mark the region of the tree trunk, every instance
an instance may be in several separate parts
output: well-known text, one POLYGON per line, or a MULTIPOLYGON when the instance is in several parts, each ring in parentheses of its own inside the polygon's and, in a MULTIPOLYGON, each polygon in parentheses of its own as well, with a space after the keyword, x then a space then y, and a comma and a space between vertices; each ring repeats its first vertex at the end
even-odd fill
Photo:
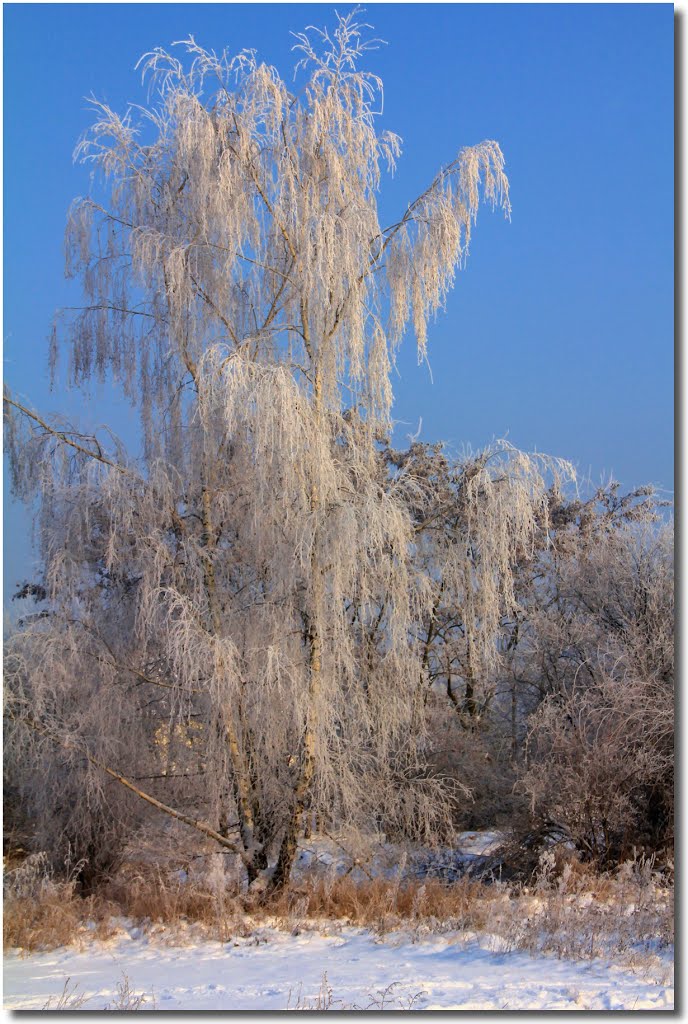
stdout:
MULTIPOLYGON (((309 681, 308 704, 303 746, 303 756, 300 776, 294 791, 294 802, 290 818, 285 832, 272 881, 273 888, 280 889, 287 885, 298 848, 298 837, 304 815, 308 808, 311 787, 315 770, 315 735, 313 719, 321 685, 322 659, 322 641, 318 626, 309 623, 308 635, 309 655, 309 681)), ((314 580, 314 603, 320 600, 322 589, 321 570, 317 567, 317 584, 314 580)))
MULTIPOLYGON (((294 790, 294 799, 291 815, 285 831, 272 881, 273 889, 281 889, 287 885, 298 848, 298 837, 304 815, 308 807, 315 768, 315 727, 314 722, 321 688, 322 660, 321 612, 324 594, 323 571, 320 561, 320 529, 318 517, 321 507, 321 497, 317 484, 314 479, 311 486, 310 505, 315 524, 311 563, 311 606, 307 614, 307 626, 306 639, 308 646, 309 676, 308 699, 300 776, 294 790)), ((321 373, 318 369, 315 376, 314 397, 316 417, 322 429, 323 413, 321 373)))
MULTIPOLYGON (((250 877, 252 869, 252 864, 257 852, 248 769, 237 731, 234 727, 232 707, 222 706, 221 712, 232 769, 232 788, 239 818, 240 832, 243 846, 247 856, 246 862, 250 877)), ((210 627, 213 635, 219 639, 222 634, 222 621, 217 596, 212 554, 215 543, 215 537, 212 525, 211 504, 209 488, 209 475, 204 465, 202 484, 203 561, 205 586, 210 616, 210 627)))

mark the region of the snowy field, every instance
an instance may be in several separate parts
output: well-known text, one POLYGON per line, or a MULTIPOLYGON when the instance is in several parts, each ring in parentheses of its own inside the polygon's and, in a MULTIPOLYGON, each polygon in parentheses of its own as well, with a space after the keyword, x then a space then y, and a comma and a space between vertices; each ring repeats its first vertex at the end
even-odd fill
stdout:
MULTIPOLYGON (((624 954, 575 959, 521 951, 495 916, 501 906, 497 900, 484 930, 439 932, 421 922, 381 934, 331 919, 295 917, 287 928, 254 920, 227 942, 211 941, 189 921, 173 928, 148 922, 145 929, 122 917, 113 919, 111 937, 97 941, 89 937, 95 925, 86 925, 74 945, 32 954, 7 949, 4 960, 4 1006, 5 1010, 78 1009, 89 1011, 126 1009, 187 1011, 234 1010, 258 1011, 297 1010, 612 1010, 673 1010, 673 945, 627 942, 624 954)), ((481 865, 499 845, 499 832, 468 832, 461 835, 451 857, 411 855, 405 867, 412 878, 427 870, 449 880, 481 865)), ((300 853, 296 876, 307 870, 340 874, 351 869, 352 860, 339 842, 319 837, 300 853)), ((399 869, 400 850, 385 844, 365 861, 374 876, 391 878, 399 869)), ((515 925, 533 917, 543 906, 542 895, 512 906, 515 925)), ((660 895, 649 882, 643 900, 655 906, 660 895)), ((641 908, 628 902, 621 914, 625 920, 641 908)))
POLYGON ((50 1000, 54 1009, 69 977, 69 992, 84 999, 82 1010, 117 1009, 125 979, 133 996, 145 995, 141 1009, 202 1011, 215 1010, 345 1009, 484 1010, 670 1010, 673 1006, 673 979, 669 955, 643 972, 606 960, 575 962, 505 950, 503 940, 495 936, 435 936, 414 942, 409 932, 388 935, 382 940, 364 929, 326 924, 321 932, 308 930, 296 935, 260 927, 252 937, 226 942, 196 942, 174 948, 136 929, 123 927, 115 938, 80 951, 65 948, 24 957, 12 950, 4 959, 4 1009, 39 1010, 50 1000))

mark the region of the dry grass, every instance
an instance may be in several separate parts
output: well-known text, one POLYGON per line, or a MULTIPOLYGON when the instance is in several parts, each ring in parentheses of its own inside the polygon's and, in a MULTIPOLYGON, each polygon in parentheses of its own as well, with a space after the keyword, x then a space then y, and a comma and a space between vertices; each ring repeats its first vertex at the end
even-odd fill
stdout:
POLYGON ((545 854, 534 885, 512 889, 513 898, 510 905, 496 905, 489 921, 490 945, 501 953, 518 949, 535 955, 544 954, 575 961, 611 957, 637 973, 659 978, 671 973, 671 967, 661 955, 674 941, 673 883, 654 870, 652 861, 641 858, 628 862, 612 873, 597 873, 576 861, 560 862, 552 855, 545 854))
POLYGON ((43 1006, 41 1010, 64 1011, 80 1010, 87 998, 86 994, 78 992, 78 985, 76 984, 70 989, 70 983, 71 979, 68 976, 65 980, 62 992, 56 997, 51 996, 43 1006))
POLYGON ((113 1001, 105 1005, 104 1010, 119 1012, 133 1012, 141 1010, 145 1007, 148 1010, 156 1010, 156 999, 143 993, 137 993, 132 989, 128 976, 123 973, 121 978, 117 985, 116 994, 113 1001))
POLYGON ((599 874, 570 863, 559 873, 554 859, 545 859, 533 893, 539 905, 520 947, 533 952, 544 952, 568 959, 591 959, 602 956, 621 956, 629 966, 641 968, 674 941, 674 915, 673 886, 660 878, 654 868, 653 860, 642 857, 623 864, 616 872, 599 874))
POLYGON ((234 937, 250 935, 252 924, 246 913, 246 901, 238 888, 227 887, 221 878, 208 877, 189 880, 178 872, 166 873, 143 866, 134 869, 122 871, 106 888, 108 896, 120 909, 120 913, 144 928, 154 925, 163 925, 172 937, 192 926, 197 926, 203 935, 225 943, 234 937))
POLYGON ((72 944, 84 938, 102 940, 108 938, 114 931, 113 917, 119 912, 117 905, 100 895, 81 898, 76 895, 76 885, 73 877, 63 881, 55 880, 48 869, 45 856, 39 854, 30 856, 6 872, 4 878, 3 923, 3 943, 5 948, 14 948, 29 952, 72 944))
POLYGON ((424 993, 420 992, 406 997, 396 997, 395 990, 400 983, 394 982, 374 993, 368 993, 368 1003, 364 1006, 347 1003, 335 997, 326 973, 323 973, 318 993, 311 997, 304 996, 302 984, 295 994, 290 989, 286 1010, 301 1012, 346 1011, 382 1011, 399 1010, 410 1011, 417 1008, 416 1004, 424 993))
POLYGON ((506 889, 495 886, 490 887, 467 878, 449 885, 438 880, 408 881, 380 878, 358 882, 350 877, 306 878, 300 886, 294 886, 269 908, 278 916, 307 919, 332 919, 368 928, 381 935, 402 927, 425 925, 431 930, 480 930, 485 924, 494 904, 509 899, 506 889))
POLYGON ((142 866, 126 868, 96 896, 79 898, 72 883, 51 880, 40 857, 32 857, 5 875, 4 945, 28 952, 106 938, 119 931, 122 918, 171 942, 184 942, 192 931, 195 937, 223 941, 252 935, 259 926, 270 925, 296 934, 328 922, 366 927, 380 936, 403 928, 415 938, 442 932, 477 933, 501 951, 517 949, 577 960, 620 955, 629 967, 645 972, 658 967, 659 955, 673 940, 673 890, 669 881, 659 877, 652 862, 641 858, 628 863, 613 874, 597 874, 570 858, 567 862, 546 854, 534 885, 490 884, 466 877, 450 885, 432 878, 424 881, 379 877, 357 882, 351 875, 337 876, 334 870, 311 872, 280 894, 257 896, 227 886, 223 874, 211 872, 195 878, 142 866))
POLYGON ((494 902, 508 902, 509 896, 505 887, 489 887, 467 878, 448 886, 437 880, 418 881, 381 878, 357 881, 350 876, 338 877, 332 872, 308 875, 280 893, 253 895, 236 888, 225 889, 201 879, 192 882, 154 872, 141 870, 123 874, 106 888, 108 899, 119 908, 119 913, 140 925, 159 924, 169 928, 198 925, 207 936, 225 941, 237 936, 248 937, 256 926, 269 923, 288 930, 295 934, 325 920, 365 927, 382 934, 407 926, 426 927, 428 931, 483 929, 494 902))
MULTIPOLYGON (((106 1011, 123 1012, 135 1012, 143 1009, 156 1010, 155 998, 132 990, 128 976, 124 972, 116 988, 116 994, 112 1002, 100 1008, 91 1007, 91 1011, 99 1009, 106 1011)), ((70 977, 65 980, 61 994, 55 998, 51 996, 41 1009, 44 1010, 69 1012, 82 1009, 89 998, 88 994, 79 992, 77 983, 70 988, 70 977)))
POLYGON ((28 952, 110 937, 117 930, 117 918, 125 918, 145 930, 163 927, 170 940, 181 939, 191 925, 205 937, 227 942, 234 937, 247 937, 260 924, 272 924, 296 934, 325 919, 365 927, 381 935, 409 925, 421 931, 482 930, 495 903, 509 901, 506 890, 466 879, 448 886, 434 879, 424 882, 377 878, 363 882, 331 875, 307 877, 283 892, 270 896, 254 896, 149 870, 125 871, 101 890, 100 895, 81 898, 75 893, 73 884, 43 880, 32 888, 5 893, 4 944, 28 952))
POLYGON ((104 940, 112 936, 115 930, 114 915, 118 913, 118 908, 99 897, 81 898, 75 895, 71 887, 56 886, 54 893, 22 899, 5 898, 3 913, 3 942, 5 948, 17 948, 27 953, 94 940, 104 940))

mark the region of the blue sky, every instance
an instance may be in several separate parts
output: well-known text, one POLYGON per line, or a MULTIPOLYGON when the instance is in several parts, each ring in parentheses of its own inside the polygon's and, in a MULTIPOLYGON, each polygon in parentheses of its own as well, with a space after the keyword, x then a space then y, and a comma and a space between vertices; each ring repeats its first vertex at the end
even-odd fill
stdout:
MULTIPOLYGON (((409 344, 400 352, 395 389, 399 440, 422 424, 421 439, 477 448, 507 433, 512 444, 569 458, 595 482, 612 473, 626 489, 645 482, 673 490, 673 7, 669 4, 391 4, 367 4, 365 18, 388 44, 369 56, 365 65, 383 78, 386 96, 380 126, 402 135, 404 151, 395 176, 382 182, 381 219, 390 223, 462 146, 495 137, 505 153, 512 191, 513 221, 481 209, 467 267, 459 274, 445 311, 429 333, 430 375, 409 344)), ((78 286, 63 279, 63 229, 70 200, 89 189, 87 170, 72 163, 73 146, 91 119, 84 98, 91 93, 119 109, 144 97, 134 65, 142 52, 193 34, 204 47, 252 48, 290 79, 294 60, 290 31, 334 22, 334 6, 315 4, 181 4, 5 4, 4 12, 4 377, 11 389, 43 412, 67 412, 82 426, 109 421, 127 438, 136 432, 124 404, 105 391, 89 398, 48 390, 47 337, 55 308, 79 302, 78 286)), ((5 495, 5 594, 30 571, 29 531, 25 513, 5 495)))

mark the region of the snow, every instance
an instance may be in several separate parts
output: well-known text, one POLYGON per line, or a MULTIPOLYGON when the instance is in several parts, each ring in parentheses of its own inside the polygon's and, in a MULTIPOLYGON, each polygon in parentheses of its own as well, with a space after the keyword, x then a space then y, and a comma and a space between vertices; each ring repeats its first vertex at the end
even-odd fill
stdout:
POLYGON ((330 1009, 499 1010, 671 1010, 673 1002, 670 950, 663 959, 655 957, 644 972, 632 971, 622 963, 607 960, 571 961, 510 951, 497 936, 454 934, 415 939, 409 930, 381 938, 364 929, 324 922, 320 931, 313 925, 295 934, 259 926, 251 936, 224 943, 194 940, 191 933, 185 945, 171 946, 162 937, 124 924, 117 935, 108 941, 26 956, 15 950, 5 954, 4 1007, 13 1010, 41 1010, 51 996, 53 1007, 69 977, 69 989, 87 997, 82 1010, 101 1010, 114 1001, 125 977, 132 993, 147 995, 142 1009, 201 1011, 218 1010, 273 1010, 313 1007, 331 990, 330 1009))
POLYGON ((430 850, 425 847, 407 844, 403 847, 383 840, 370 842, 358 848, 349 839, 344 847, 332 837, 313 836, 300 848, 293 875, 297 879, 305 872, 333 870, 336 875, 350 874, 353 880, 362 881, 367 877, 397 878, 400 874, 417 879, 436 878, 451 882, 491 866, 504 838, 502 833, 494 831, 469 831, 458 834, 452 847, 430 850), (365 864, 365 870, 358 865, 365 864))

